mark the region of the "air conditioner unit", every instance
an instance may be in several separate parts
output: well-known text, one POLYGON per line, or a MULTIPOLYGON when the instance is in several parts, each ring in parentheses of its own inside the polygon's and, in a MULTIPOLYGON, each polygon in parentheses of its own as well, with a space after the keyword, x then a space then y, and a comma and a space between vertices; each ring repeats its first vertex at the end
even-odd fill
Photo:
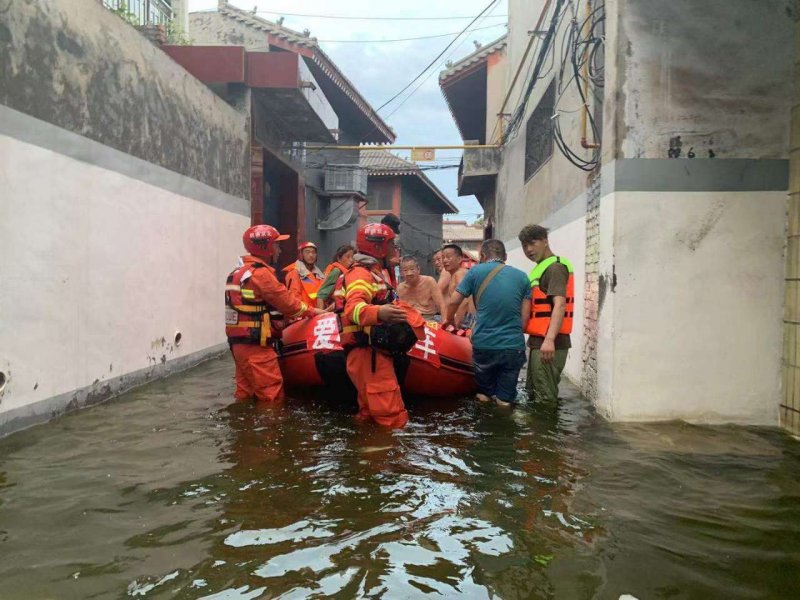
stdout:
POLYGON ((339 195, 350 194, 366 197, 368 174, 367 169, 350 164, 329 164, 325 169, 324 189, 327 194, 339 195))

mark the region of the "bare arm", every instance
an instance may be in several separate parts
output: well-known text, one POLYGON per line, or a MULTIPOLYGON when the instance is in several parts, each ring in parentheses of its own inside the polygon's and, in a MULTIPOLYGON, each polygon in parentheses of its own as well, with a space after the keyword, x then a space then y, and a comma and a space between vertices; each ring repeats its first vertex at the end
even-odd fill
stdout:
POLYGON ((562 296, 553 296, 553 307, 547 332, 540 348, 540 357, 543 362, 551 362, 555 354, 555 347, 554 345, 555 339, 561 327, 565 312, 566 298, 562 296))
POLYGON ((458 291, 454 291, 449 300, 445 308, 447 310, 443 314, 443 320, 442 325, 445 326, 453 323, 454 315, 464 298, 458 291))
POLYGON ((432 279, 432 296, 435 303, 439 310, 440 315, 444 318, 446 313, 446 308, 447 306, 445 302, 444 297, 436 281, 432 279))
MULTIPOLYGON (((459 307, 456 312, 454 319, 454 325, 459 326, 466 313, 475 311, 471 300, 465 298, 459 294, 459 297, 462 299, 459 307)), ((457 288, 465 276, 467 272, 466 270, 458 270, 453 276, 453 281, 456 281, 452 286, 454 290, 457 288)), ((453 295, 455 295, 454 291, 453 295)))

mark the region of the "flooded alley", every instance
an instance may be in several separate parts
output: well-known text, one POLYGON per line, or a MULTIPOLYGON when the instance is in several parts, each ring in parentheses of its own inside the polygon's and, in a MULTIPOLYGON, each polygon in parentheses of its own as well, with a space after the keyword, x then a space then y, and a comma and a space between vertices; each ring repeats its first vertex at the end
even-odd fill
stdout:
POLYGON ((358 425, 334 399, 289 399, 281 409, 260 409, 252 404, 231 404, 232 361, 227 356, 134 391, 109 403, 0 439, 0 595, 4 600, 38 598, 285 598, 332 597, 599 598, 787 598, 800 596, 800 445, 778 430, 680 425, 620 425, 603 422, 574 394, 557 409, 524 405, 513 413, 467 400, 409 402, 411 420, 406 430, 391 432, 358 425))

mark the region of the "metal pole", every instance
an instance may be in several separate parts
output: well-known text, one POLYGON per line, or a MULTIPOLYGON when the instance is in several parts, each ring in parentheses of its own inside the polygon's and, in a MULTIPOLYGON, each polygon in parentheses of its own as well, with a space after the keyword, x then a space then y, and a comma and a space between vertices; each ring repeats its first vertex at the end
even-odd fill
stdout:
POLYGON ((309 151, 320 150, 401 150, 429 149, 452 150, 495 148, 501 148, 501 145, 493 144, 485 144, 481 145, 432 145, 422 146, 400 145, 343 145, 321 146, 317 147, 310 145, 306 146, 309 151))

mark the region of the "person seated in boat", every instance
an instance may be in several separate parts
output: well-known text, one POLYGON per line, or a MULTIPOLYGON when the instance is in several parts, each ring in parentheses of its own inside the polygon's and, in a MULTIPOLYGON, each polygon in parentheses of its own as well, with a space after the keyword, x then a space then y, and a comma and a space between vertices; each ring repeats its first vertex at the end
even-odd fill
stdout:
POLYGON ((401 271, 404 281, 398 285, 397 292, 400 299, 419 311, 426 320, 436 320, 436 314, 443 315, 445 308, 444 299, 434 278, 426 275, 421 275, 418 261, 412 256, 404 256, 401 262, 401 271))
POLYGON ((356 243, 357 253, 354 257, 354 264, 339 281, 335 291, 336 309, 341 315, 342 328, 341 343, 347 355, 346 362, 347 372, 356 389, 359 408, 357 419, 364 421, 372 420, 380 425, 392 428, 401 428, 407 423, 408 418, 394 369, 393 354, 404 354, 420 339, 424 339, 424 320, 415 310, 406 310, 396 304, 396 294, 385 274, 385 268, 394 251, 395 232, 385 224, 367 224, 358 230, 356 243))
POLYGON ((530 317, 531 303, 531 290, 528 278, 523 272, 513 267, 505 265, 506 253, 503 243, 499 240, 485 240, 480 249, 480 263, 469 270, 462 280, 448 303, 445 324, 451 322, 463 299, 471 296, 477 309, 477 320, 472 335, 473 369, 478 390, 477 397, 482 401, 493 399, 501 406, 511 406, 516 402, 518 377, 525 360, 525 342, 523 333, 530 317))
POLYGON ((248 254, 241 257, 239 266, 229 274, 225 289, 225 331, 235 362, 236 398, 242 400, 254 397, 259 401, 274 402, 283 398, 283 381, 275 348, 277 334, 273 320, 288 318, 302 318, 323 312, 302 300, 279 282, 271 265, 278 259, 280 252, 279 241, 288 239, 289 235, 281 235, 274 227, 267 225, 257 225, 247 229, 243 236, 243 244, 248 254))
POLYGON ((337 282, 340 276, 347 272, 353 263, 353 256, 355 252, 355 248, 350 244, 346 244, 339 247, 334 256, 334 260, 326 268, 324 273, 325 278, 317 293, 317 307, 331 309, 333 306, 333 293, 337 282))
POLYGON ((290 290, 298 294, 301 299, 310 306, 317 306, 316 300, 318 291, 325 277, 321 270, 316 265, 318 254, 317 246, 312 242, 308 241, 298 245, 298 260, 284 269, 286 286, 290 290))
MULTIPOLYGON (((444 294, 445 303, 449 304, 455 293, 456 289, 468 272, 468 270, 461 264, 464 258, 464 254, 460 246, 453 244, 445 244, 442 248, 442 261, 444 269, 448 272, 449 276, 446 290, 444 294)), ((473 305, 471 299, 464 297, 452 320, 452 324, 459 329, 469 329, 473 326, 475 319, 475 310, 473 305)))
POLYGON ((393 213, 388 213, 382 217, 380 223, 389 226, 396 235, 394 243, 395 247, 393 254, 388 260, 387 269, 392 286, 396 288, 398 284, 398 275, 397 271, 401 262, 400 250, 398 244, 399 244, 400 228, 401 221, 399 217, 393 213))
POLYGON ((442 250, 437 250, 432 257, 432 262, 434 267, 437 280, 437 285, 444 298, 446 298, 447 291, 449 283, 450 274, 444 269, 442 255, 442 250))

